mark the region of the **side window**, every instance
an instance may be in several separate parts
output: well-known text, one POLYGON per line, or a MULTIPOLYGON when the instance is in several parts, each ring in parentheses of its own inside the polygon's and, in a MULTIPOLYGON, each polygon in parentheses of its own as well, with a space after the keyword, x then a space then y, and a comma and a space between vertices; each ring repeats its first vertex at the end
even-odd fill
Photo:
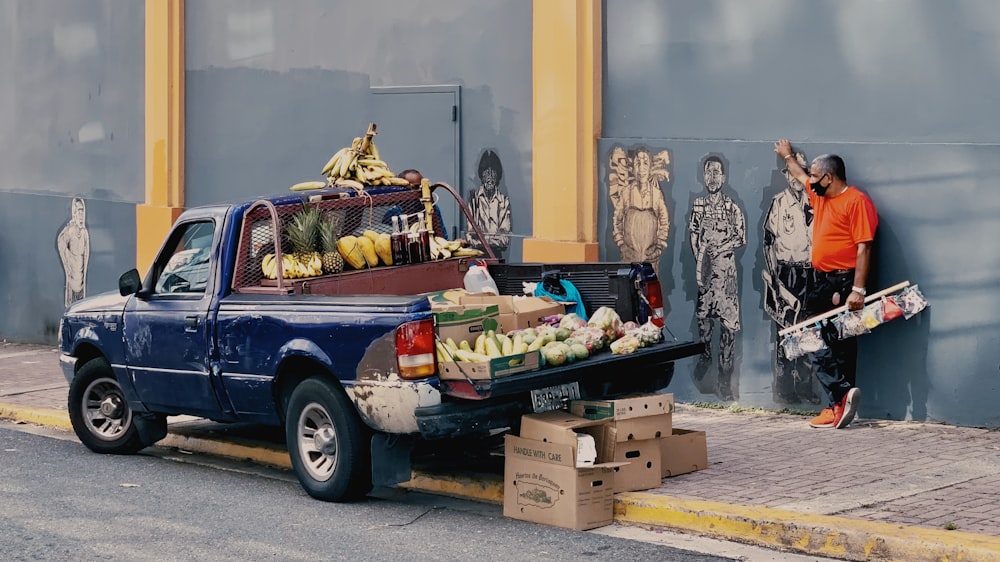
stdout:
POLYGON ((157 267, 162 267, 155 283, 155 293, 204 293, 210 272, 209 263, 214 232, 214 223, 210 221, 185 224, 171 236, 172 251, 168 257, 162 256, 157 267))

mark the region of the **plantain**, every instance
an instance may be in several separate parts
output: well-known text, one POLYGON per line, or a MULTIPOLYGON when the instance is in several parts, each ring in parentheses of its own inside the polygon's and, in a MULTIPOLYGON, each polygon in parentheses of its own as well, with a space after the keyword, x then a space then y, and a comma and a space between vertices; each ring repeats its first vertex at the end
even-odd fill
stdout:
POLYGON ((304 181, 296 184, 290 187, 290 191, 303 191, 308 190, 319 189, 327 186, 327 182, 315 181, 304 181))
POLYGON ((334 154, 329 160, 323 168, 321 174, 326 174, 330 172, 336 165, 346 152, 348 148, 342 148, 334 154))
POLYGON ((374 267, 378 265, 378 255, 375 250, 375 246, 371 239, 365 236, 361 236, 356 238, 358 244, 369 267, 374 267))
POLYGON ((347 264, 356 269, 364 269, 367 265, 367 260, 361 248, 358 237, 352 236, 343 236, 338 239, 337 248, 347 264))
POLYGON ((386 265, 393 265, 391 245, 391 239, 389 235, 382 232, 374 242, 375 250, 380 260, 386 265))

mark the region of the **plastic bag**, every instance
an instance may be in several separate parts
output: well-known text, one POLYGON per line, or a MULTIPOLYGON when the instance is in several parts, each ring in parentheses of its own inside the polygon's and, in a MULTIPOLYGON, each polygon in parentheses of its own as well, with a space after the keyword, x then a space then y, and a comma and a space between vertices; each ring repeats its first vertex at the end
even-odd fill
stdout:
POLYGON ((917 285, 913 285, 903 290, 899 297, 900 305, 903 310, 904 318, 908 319, 923 310, 928 304, 926 300, 920 291, 917 285))
POLYGON ((882 298, 882 310, 883 322, 888 322, 903 316, 904 312, 900 305, 896 296, 891 295, 882 298))
POLYGON ((799 332, 794 332, 783 335, 780 345, 784 355, 788 360, 792 360, 796 359, 804 354, 799 345, 799 332))
POLYGON ((804 353, 813 353, 828 347, 822 336, 820 324, 818 324, 805 328, 800 332, 798 342, 799 349, 804 353))
POLYGON ((866 328, 870 330, 882 324, 883 320, 882 309, 883 311, 883 304, 878 301, 873 301, 864 307, 861 312, 862 320, 866 328))
POLYGON ((866 325, 862 316, 862 311, 848 311, 839 315, 833 320, 834 324, 838 329, 840 339, 844 339, 869 333, 870 331, 866 325))

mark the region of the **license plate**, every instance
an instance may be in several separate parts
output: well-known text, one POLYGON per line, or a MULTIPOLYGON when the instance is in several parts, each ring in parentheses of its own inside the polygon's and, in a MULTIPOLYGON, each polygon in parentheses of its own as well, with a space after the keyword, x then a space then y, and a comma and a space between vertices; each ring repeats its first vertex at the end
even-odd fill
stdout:
POLYGON ((573 382, 531 391, 533 410, 536 413, 559 409, 564 407, 569 400, 575 400, 580 398, 580 394, 578 382, 573 382))

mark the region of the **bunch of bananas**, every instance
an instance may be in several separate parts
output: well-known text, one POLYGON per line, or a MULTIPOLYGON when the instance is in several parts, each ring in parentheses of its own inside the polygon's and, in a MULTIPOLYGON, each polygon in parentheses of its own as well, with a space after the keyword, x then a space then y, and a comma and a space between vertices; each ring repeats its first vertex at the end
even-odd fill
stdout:
MULTIPOLYGON (((317 276, 322 274, 322 260, 319 253, 313 253, 308 256, 308 259, 297 259, 294 255, 286 254, 282 254, 282 271, 284 279, 295 278, 301 278, 317 276)), ((277 261, 273 253, 268 253, 263 258, 261 268, 265 277, 269 279, 277 279, 278 274, 277 265, 277 261)))
POLYGON ((410 185, 408 181, 395 175, 381 158, 377 147, 372 139, 375 134, 375 124, 371 123, 364 137, 357 137, 353 139, 351 146, 342 148, 333 155, 323 168, 321 173, 327 177, 330 184, 339 187, 348 187, 360 190, 364 189, 365 185, 388 185, 405 186, 410 185))

